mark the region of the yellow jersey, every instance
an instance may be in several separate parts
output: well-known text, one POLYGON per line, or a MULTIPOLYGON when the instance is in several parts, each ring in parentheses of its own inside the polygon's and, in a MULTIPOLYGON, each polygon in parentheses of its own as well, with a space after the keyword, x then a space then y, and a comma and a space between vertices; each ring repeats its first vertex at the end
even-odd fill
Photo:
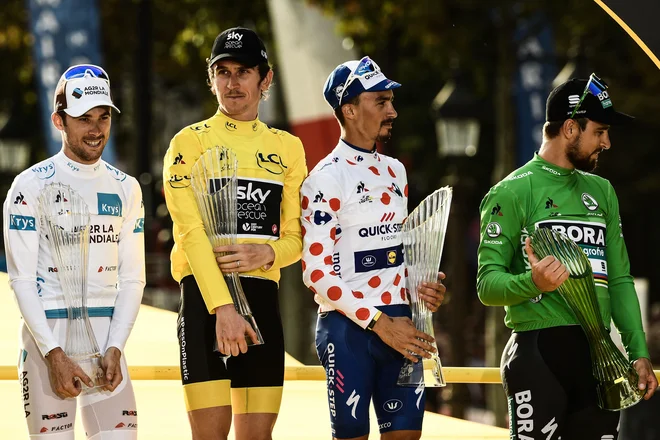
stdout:
POLYGON ((279 281, 281 269, 301 259, 302 245, 300 218, 301 210, 299 191, 307 172, 303 145, 298 138, 284 131, 271 128, 257 119, 250 121, 236 121, 218 111, 213 117, 186 127, 174 136, 164 157, 163 180, 166 203, 173 222, 174 245, 171 254, 171 270, 173 278, 178 282, 187 275, 193 274, 210 314, 218 307, 232 302, 223 274, 217 265, 211 243, 207 237, 190 183, 191 169, 202 153, 216 146, 223 146, 231 149, 236 153, 238 161, 237 209, 238 223, 238 243, 265 243, 271 246, 275 255, 274 263, 267 271, 262 268, 240 274, 279 281))

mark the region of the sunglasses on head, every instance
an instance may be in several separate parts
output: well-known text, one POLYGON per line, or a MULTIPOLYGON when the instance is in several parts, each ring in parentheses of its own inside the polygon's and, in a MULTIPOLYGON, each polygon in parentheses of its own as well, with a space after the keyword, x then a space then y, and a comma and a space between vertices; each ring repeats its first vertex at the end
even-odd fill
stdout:
POLYGON ((587 95, 589 92, 596 97, 601 101, 608 97, 603 95, 606 91, 608 87, 606 83, 596 76, 594 72, 591 74, 579 101, 571 114, 570 119, 573 119, 587 95))
POLYGON ((109 81, 109 77, 107 73, 100 67, 95 65, 87 64, 82 64, 73 66, 66 70, 62 76, 67 80, 82 78, 86 76, 90 76, 103 79, 109 81))
POLYGON ((356 66, 350 73, 345 83, 343 88, 343 92, 340 97, 339 102, 339 106, 341 106, 343 98, 347 93, 346 93, 350 85, 357 79, 367 74, 376 72, 380 72, 379 66, 372 60, 368 56, 364 56, 359 62, 356 66))

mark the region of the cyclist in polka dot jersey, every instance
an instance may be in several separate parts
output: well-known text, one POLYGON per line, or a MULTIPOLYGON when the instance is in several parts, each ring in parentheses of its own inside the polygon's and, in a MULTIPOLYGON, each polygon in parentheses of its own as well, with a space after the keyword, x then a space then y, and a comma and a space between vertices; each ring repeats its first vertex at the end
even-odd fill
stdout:
MULTIPOLYGON (((412 353, 430 358, 432 336, 416 330, 410 319, 401 234, 402 224, 407 215, 407 180, 405 168, 399 161, 376 152, 376 142, 388 141, 397 114, 393 106, 393 89, 401 85, 386 78, 369 56, 359 61, 350 61, 338 66, 326 80, 324 97, 334 110, 341 127, 341 138, 335 149, 314 168, 302 186, 303 279, 320 306, 316 340, 317 353, 326 370, 332 431, 334 439, 367 439, 369 432, 369 403, 373 399, 382 439, 420 439, 424 405, 424 388, 398 387, 396 383, 404 358, 417 359, 412 353)), ((445 275, 439 272, 438 281, 418 287, 418 292, 434 312, 441 304, 446 289, 441 282, 445 275)))

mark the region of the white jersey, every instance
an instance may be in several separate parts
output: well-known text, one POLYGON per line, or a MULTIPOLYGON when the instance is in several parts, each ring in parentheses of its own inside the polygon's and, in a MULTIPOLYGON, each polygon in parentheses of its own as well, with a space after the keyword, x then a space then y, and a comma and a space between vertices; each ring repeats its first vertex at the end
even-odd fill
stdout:
POLYGON ((48 243, 38 215, 38 196, 45 185, 56 182, 68 185, 82 196, 90 210, 90 235, 87 304, 90 316, 112 316, 109 341, 99 341, 100 346, 115 346, 122 351, 137 315, 145 283, 144 233, 144 211, 140 186, 136 180, 101 160, 92 165, 85 165, 72 161, 62 152, 24 171, 15 178, 4 203, 3 212, 5 245, 10 284, 15 293, 23 317, 43 354, 60 345, 48 326, 47 318, 65 318, 66 304, 48 243))
POLYGON ((312 170, 302 187, 303 275, 304 282, 314 293, 320 312, 339 310, 364 329, 377 312, 376 306, 408 304, 406 292, 406 274, 403 258, 401 231, 402 224, 407 215, 407 179, 404 166, 398 160, 375 152, 371 153, 355 148, 341 140, 335 149, 312 170))

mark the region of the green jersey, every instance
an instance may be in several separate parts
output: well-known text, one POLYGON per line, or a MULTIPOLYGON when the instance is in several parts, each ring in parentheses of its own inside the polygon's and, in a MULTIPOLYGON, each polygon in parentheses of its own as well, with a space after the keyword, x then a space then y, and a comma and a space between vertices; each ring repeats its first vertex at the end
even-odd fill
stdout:
POLYGON ((547 227, 563 232, 581 247, 591 262, 599 305, 604 326, 609 329, 612 319, 620 334, 630 360, 649 356, 642 324, 639 303, 629 269, 629 261, 621 227, 618 199, 609 181, 593 174, 559 167, 544 160, 536 154, 533 159, 494 186, 481 202, 481 232, 478 260, 477 291, 483 304, 491 306, 504 306, 506 311, 505 324, 517 332, 566 325, 575 325, 579 322, 561 296, 557 292, 543 293, 532 282, 530 266, 525 249, 525 240, 529 233, 538 227, 547 227))

